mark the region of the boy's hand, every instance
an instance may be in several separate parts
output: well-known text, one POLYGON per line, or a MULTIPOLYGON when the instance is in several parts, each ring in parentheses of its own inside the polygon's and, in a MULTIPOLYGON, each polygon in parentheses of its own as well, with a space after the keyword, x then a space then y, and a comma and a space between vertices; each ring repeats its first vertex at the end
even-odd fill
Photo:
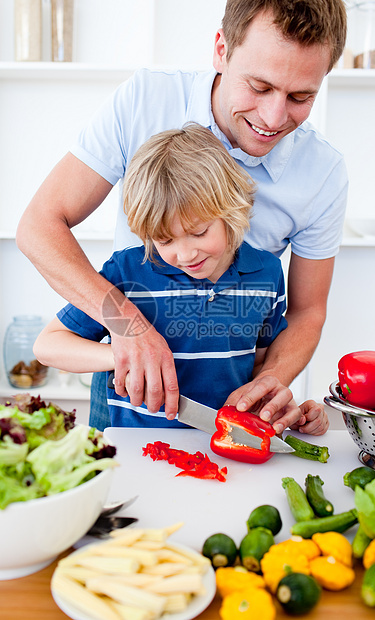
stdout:
POLYGON ((308 400, 300 405, 301 417, 295 424, 291 426, 291 430, 297 430, 302 433, 306 433, 314 435, 322 435, 329 429, 329 422, 328 417, 324 409, 324 405, 316 403, 314 400, 308 400))
POLYGON ((259 375, 252 381, 232 392, 225 403, 227 405, 233 405, 240 411, 250 411, 258 414, 260 418, 271 423, 277 434, 281 433, 288 427, 298 422, 301 417, 301 411, 293 399, 293 395, 290 389, 284 386, 274 375, 259 375))

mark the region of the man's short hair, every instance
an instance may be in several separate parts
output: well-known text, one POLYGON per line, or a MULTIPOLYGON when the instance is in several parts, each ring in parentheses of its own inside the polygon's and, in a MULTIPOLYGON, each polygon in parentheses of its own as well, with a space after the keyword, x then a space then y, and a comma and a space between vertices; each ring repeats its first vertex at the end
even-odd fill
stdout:
POLYGON ((347 26, 347 18, 345 5, 343 0, 227 0, 225 12, 222 22, 223 31, 227 46, 227 61, 229 60, 235 48, 242 44, 251 21, 261 12, 268 12, 272 14, 274 24, 278 27, 285 38, 306 46, 315 44, 328 45, 331 49, 331 60, 328 70, 329 72, 341 56, 345 45, 347 26))

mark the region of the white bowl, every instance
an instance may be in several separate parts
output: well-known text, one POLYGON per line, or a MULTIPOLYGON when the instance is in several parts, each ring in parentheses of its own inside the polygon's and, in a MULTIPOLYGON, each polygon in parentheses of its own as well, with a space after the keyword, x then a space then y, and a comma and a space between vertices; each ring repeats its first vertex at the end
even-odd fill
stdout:
POLYGON ((9 504, 4 510, 0 510, 0 580, 12 579, 24 576, 40 570, 54 561, 58 555, 76 543, 89 529, 97 519, 106 500, 112 479, 113 469, 107 469, 100 473, 90 480, 70 490, 59 493, 55 495, 9 504))
POLYGON ((362 237, 375 237, 375 218, 350 218, 348 221, 349 226, 354 232, 362 237))

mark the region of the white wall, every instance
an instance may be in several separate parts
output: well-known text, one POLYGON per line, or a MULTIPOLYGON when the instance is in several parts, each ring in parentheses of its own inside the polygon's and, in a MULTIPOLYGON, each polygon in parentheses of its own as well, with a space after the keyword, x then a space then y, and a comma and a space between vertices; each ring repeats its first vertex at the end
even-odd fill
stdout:
MULTIPOLYGON (((74 40, 73 61, 95 63, 125 65, 136 67, 156 64, 197 67, 210 67, 211 63, 214 35, 220 26, 226 0, 145 0, 75 0, 74 9, 74 40)), ((13 0, 0 0, 0 61, 14 61, 13 8, 13 0)), ((43 51, 43 61, 51 61, 50 40, 50 0, 42 0, 44 20, 43 51)))

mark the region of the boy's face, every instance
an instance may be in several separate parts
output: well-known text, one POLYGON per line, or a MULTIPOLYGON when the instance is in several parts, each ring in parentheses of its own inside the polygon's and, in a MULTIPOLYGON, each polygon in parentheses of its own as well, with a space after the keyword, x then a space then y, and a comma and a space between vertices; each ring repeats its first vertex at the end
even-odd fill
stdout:
POLYGON ((294 130, 308 117, 322 81, 329 68, 331 52, 329 47, 318 44, 303 46, 296 42, 285 40, 278 29, 272 23, 271 14, 261 13, 250 24, 245 38, 242 44, 234 49, 228 62, 226 56, 226 42, 221 30, 217 32, 214 53, 214 67, 220 75, 216 77, 212 92, 212 108, 216 122, 234 148, 240 148, 251 156, 260 157, 268 153, 285 136, 294 130))
POLYGON ((186 232, 177 217, 172 227, 173 236, 169 239, 153 240, 154 245, 161 258, 167 263, 183 271, 194 278, 201 279, 207 278, 213 282, 217 281, 229 267, 233 260, 233 251, 228 248, 227 235, 225 224, 221 219, 215 219, 208 222, 202 222, 197 220, 192 229, 186 232))

